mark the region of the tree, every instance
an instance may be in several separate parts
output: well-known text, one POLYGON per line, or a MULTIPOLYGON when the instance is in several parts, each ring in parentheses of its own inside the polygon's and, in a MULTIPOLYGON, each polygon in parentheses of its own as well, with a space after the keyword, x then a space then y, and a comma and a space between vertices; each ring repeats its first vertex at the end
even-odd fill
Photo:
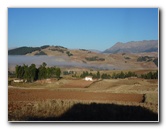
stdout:
POLYGON ((100 73, 101 72, 97 71, 97 79, 101 78, 100 77, 100 73))
POLYGON ((31 66, 29 68, 29 81, 32 82, 35 80, 36 76, 36 65, 35 64, 31 64, 31 66))
POLYGON ((101 76, 102 79, 110 79, 112 77, 108 74, 103 73, 101 76))
POLYGON ((46 70, 47 72, 46 78, 47 76, 47 78, 51 78, 52 76, 51 72, 51 68, 49 66, 46 70))
POLYGON ((47 65, 44 61, 42 65, 40 65, 38 73, 38 78, 41 79, 46 79, 47 78, 47 74, 46 65, 47 65))
POLYGON ((56 76, 59 80, 61 73, 61 72, 60 68, 56 68, 56 76))
POLYGON ((47 65, 44 61, 42 64, 43 67, 46 67, 47 65))
POLYGON ((120 75, 118 76, 121 78, 125 78, 125 74, 121 71, 120 75))
POLYGON ((39 79, 44 79, 53 77, 57 77, 59 80, 61 73, 61 69, 59 68, 54 67, 56 66, 52 67, 48 67, 46 68, 47 65, 44 61, 41 66, 40 64, 40 67, 37 69, 35 64, 31 64, 30 66, 24 64, 23 66, 16 65, 15 67, 16 77, 18 78, 27 80, 28 82, 32 82, 39 79))
POLYGON ((18 78, 18 74, 20 73, 18 73, 19 69, 19 66, 17 65, 15 66, 16 78, 18 78))
POLYGON ((18 66, 18 78, 23 79, 24 73, 25 72, 23 66, 18 66))
POLYGON ((23 64, 25 65, 23 65, 24 70, 24 74, 23 78, 28 80, 29 74, 29 69, 28 65, 23 64))
POLYGON ((112 75, 113 80, 114 79, 116 78, 116 74, 114 72, 112 75))

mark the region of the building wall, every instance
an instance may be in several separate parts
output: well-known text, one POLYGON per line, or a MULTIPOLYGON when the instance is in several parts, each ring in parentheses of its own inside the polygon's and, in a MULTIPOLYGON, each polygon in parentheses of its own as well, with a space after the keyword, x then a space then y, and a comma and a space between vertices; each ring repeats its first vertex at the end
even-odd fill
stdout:
POLYGON ((14 80, 14 82, 23 82, 23 80, 21 79, 19 80, 14 80))
POLYGON ((92 81, 92 78, 86 77, 85 80, 88 81, 92 81))

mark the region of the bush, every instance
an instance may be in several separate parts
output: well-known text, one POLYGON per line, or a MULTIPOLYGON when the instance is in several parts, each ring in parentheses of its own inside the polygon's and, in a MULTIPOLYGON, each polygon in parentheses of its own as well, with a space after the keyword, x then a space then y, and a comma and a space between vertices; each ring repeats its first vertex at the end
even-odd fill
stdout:
POLYGON ((73 54, 68 51, 65 53, 69 56, 73 56, 73 54))
POLYGON ((34 55, 39 55, 37 56, 43 55, 47 55, 45 52, 41 51, 37 53, 34 55))
POLYGON ((143 57, 139 57, 137 60, 137 62, 149 61, 147 62, 149 62, 150 60, 151 62, 154 57, 144 56, 143 57))
POLYGON ((105 61, 105 59, 103 58, 99 58, 98 56, 94 56, 92 57, 86 57, 85 59, 88 61, 105 61))

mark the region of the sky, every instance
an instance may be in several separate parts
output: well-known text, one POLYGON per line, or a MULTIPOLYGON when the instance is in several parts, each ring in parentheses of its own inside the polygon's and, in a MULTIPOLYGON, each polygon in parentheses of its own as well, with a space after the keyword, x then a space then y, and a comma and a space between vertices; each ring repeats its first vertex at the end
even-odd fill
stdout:
POLYGON ((44 45, 55 45, 66 47, 70 49, 93 49, 102 51, 109 48, 118 42, 123 42, 147 40, 158 40, 158 8, 8 8, 8 49, 24 46, 37 47, 44 45))

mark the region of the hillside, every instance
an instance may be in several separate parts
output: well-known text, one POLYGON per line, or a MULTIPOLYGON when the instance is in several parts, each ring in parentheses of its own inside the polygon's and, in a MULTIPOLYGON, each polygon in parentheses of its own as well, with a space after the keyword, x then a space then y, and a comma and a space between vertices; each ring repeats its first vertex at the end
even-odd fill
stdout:
POLYGON ((50 46, 46 45, 45 46, 37 47, 26 47, 26 46, 13 49, 9 50, 8 49, 8 54, 11 55, 25 55, 29 53, 31 53, 35 51, 41 51, 41 50, 46 48, 50 46))
POLYGON ((8 51, 9 55, 22 55, 25 57, 10 57, 9 60, 9 67, 12 65, 20 64, 23 62, 26 64, 35 63, 36 65, 41 64, 41 60, 42 61, 46 62, 49 66, 55 65, 60 67, 73 68, 78 68, 99 69, 104 69, 102 70, 111 69, 140 69, 157 69, 158 65, 158 52, 152 52, 132 53, 99 53, 84 49, 70 49, 60 46, 54 46, 44 45, 46 46, 31 48, 33 47, 22 47, 14 49, 8 51))
POLYGON ((158 40, 145 40, 141 41, 133 41, 125 43, 123 43, 119 42, 115 44, 115 45, 110 48, 105 50, 103 53, 124 53, 122 52, 129 53, 134 53, 149 52, 157 52, 158 50, 158 40))

